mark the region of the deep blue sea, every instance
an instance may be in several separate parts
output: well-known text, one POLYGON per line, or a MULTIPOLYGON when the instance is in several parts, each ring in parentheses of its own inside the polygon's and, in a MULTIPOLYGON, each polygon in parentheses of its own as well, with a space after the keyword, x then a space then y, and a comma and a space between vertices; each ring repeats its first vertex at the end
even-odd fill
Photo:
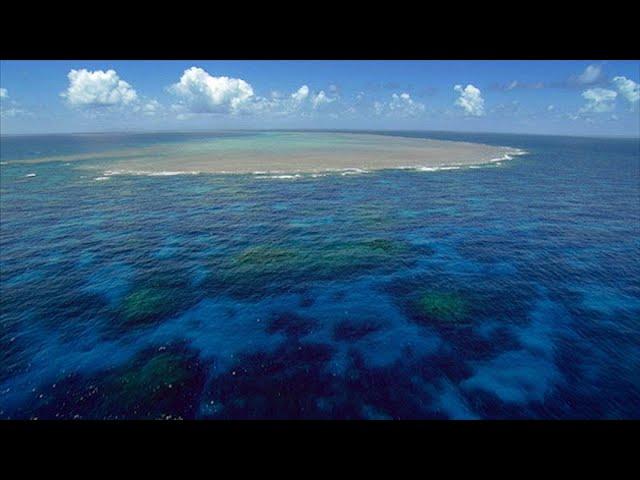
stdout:
POLYGON ((41 157, 75 155, 252 134, 247 132, 190 134, 7 136, 1 137, 0 194, 0 418, 74 419, 159 418, 238 419, 585 419, 640 418, 640 144, 638 139, 607 139, 517 135, 394 132, 403 136, 470 141, 525 149, 528 154, 478 168, 426 172, 390 170, 351 175, 285 178, 211 174, 162 176, 119 175, 102 182, 75 162, 13 163, 41 157))

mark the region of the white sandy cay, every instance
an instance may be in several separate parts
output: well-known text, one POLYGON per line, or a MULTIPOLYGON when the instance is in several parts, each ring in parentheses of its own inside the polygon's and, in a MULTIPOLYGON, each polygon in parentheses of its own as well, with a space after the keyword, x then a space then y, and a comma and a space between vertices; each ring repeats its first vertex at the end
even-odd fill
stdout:
POLYGON ((103 169, 105 176, 122 174, 173 175, 203 173, 242 173, 290 175, 304 173, 318 174, 324 172, 360 173, 383 169, 411 169, 425 171, 444 170, 507 160, 524 152, 516 148, 495 146, 473 143, 411 138, 396 136, 352 133, 304 132, 270 132, 247 137, 226 138, 203 141, 156 145, 149 147, 122 150, 90 155, 40 158, 36 162, 55 161, 82 161, 82 167, 103 169))

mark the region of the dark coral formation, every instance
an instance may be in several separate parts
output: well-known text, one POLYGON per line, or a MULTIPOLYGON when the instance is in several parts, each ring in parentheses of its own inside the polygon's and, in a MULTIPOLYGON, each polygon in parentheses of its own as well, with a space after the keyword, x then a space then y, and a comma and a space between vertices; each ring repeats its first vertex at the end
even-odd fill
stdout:
POLYGON ((33 392, 34 397, 26 406, 25 411, 30 411, 33 418, 63 419, 86 418, 114 419, 121 418, 156 419, 179 418, 193 418, 197 415, 200 393, 204 385, 206 373, 198 359, 197 354, 178 344, 167 347, 158 347, 141 352, 130 361, 112 370, 89 376, 76 374, 70 375, 48 385, 44 389, 33 392))

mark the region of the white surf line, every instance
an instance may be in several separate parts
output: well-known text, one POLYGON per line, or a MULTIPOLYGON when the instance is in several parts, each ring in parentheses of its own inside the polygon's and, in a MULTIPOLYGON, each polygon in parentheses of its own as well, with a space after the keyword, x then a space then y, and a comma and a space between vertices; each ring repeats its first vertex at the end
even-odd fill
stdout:
POLYGON ((107 170, 103 172, 103 177, 120 176, 153 176, 151 177, 160 176, 166 176, 189 175, 198 175, 202 172, 196 171, 155 171, 133 170, 107 170))

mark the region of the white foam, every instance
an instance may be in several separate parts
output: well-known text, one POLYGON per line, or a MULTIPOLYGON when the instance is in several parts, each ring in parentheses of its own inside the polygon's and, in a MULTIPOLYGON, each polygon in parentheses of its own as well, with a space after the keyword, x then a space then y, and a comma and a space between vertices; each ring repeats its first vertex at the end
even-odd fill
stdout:
POLYGON ((28 173, 30 174, 26 174, 25 177, 36 177, 36 173, 28 173))
POLYGON ((508 153, 506 153, 501 157, 491 159, 490 162, 499 162, 511 160, 513 159, 513 156, 519 156, 527 154, 527 152, 521 149, 515 149, 513 150, 512 150, 508 153))
POLYGON ((293 175, 270 175, 262 178, 282 179, 294 179, 299 178, 302 176, 300 174, 297 174, 293 175))
POLYGON ((368 170, 354 167, 350 167, 348 168, 334 168, 325 170, 328 172, 339 173, 343 175, 361 174, 370 172, 368 170))
POLYGON ((111 178, 107 176, 101 176, 103 177, 98 177, 93 180, 98 181, 103 181, 108 180, 111 178))
POLYGON ((166 176, 187 175, 197 175, 201 173, 198 171, 161 171, 159 172, 149 172, 143 173, 149 176, 166 176))
POLYGON ((161 171, 127 170, 108 170, 103 172, 104 177, 108 177, 118 175, 150 176, 166 176, 189 175, 197 175, 201 173, 198 171, 161 171))

